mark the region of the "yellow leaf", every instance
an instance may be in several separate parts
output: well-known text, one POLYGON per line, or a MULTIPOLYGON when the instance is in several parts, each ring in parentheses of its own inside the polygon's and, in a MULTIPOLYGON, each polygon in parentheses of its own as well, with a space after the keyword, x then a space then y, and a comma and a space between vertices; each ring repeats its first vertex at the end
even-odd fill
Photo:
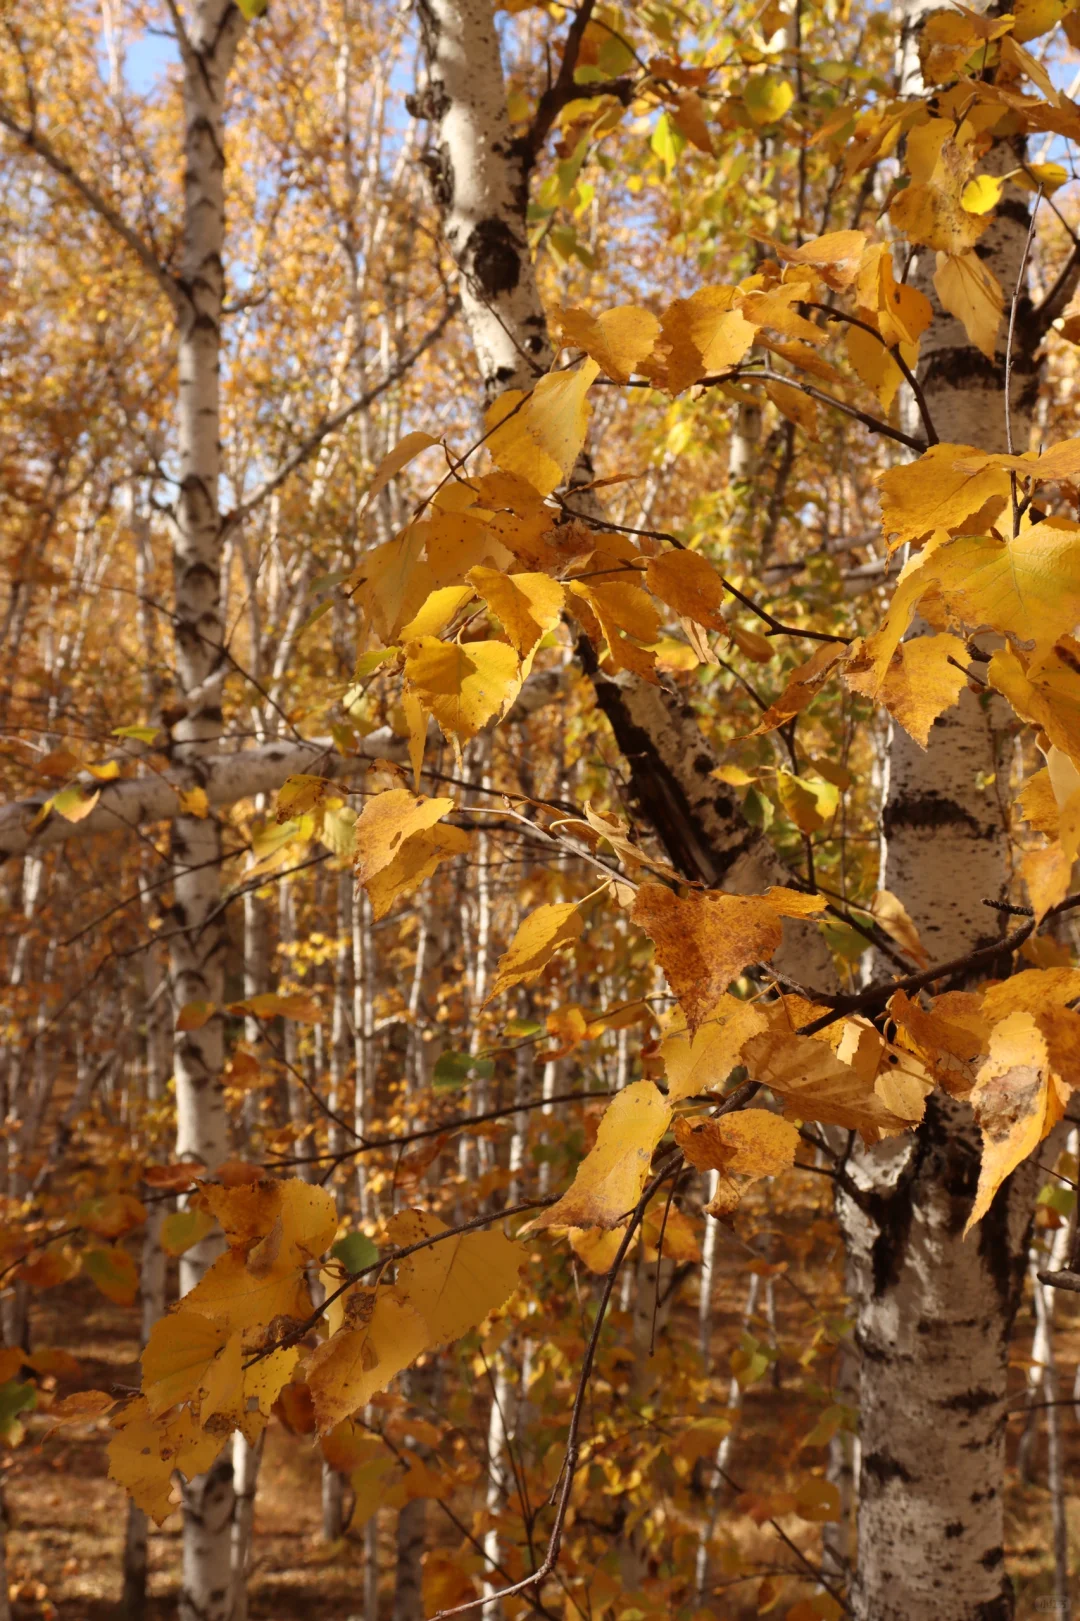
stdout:
POLYGON ((993 360, 996 353, 997 335, 1003 311, 1004 296, 1001 286, 993 272, 973 251, 959 254, 938 254, 934 285, 943 308, 963 323, 969 339, 987 358, 993 360))
POLYGON ((544 635, 558 624, 565 604, 565 588, 546 574, 533 572, 508 575, 493 569, 475 567, 469 571, 468 580, 496 616, 522 660, 528 659, 544 635))
POLYGON ((1027 164, 1013 176, 1014 182, 1028 190, 1041 187, 1045 195, 1051 195, 1070 180, 1069 171, 1062 165, 1055 162, 1027 164))
MULTIPOLYGON (((877 694, 877 698, 923 749, 927 747, 932 726, 941 713, 955 703, 967 682, 965 672, 968 662, 966 646, 960 638, 946 633, 913 636, 899 645, 877 694)), ((858 674, 845 673, 845 681, 855 690, 860 690, 858 674)))
POLYGON ((890 219, 898 230, 913 243, 924 244, 948 255, 961 255, 970 252, 989 222, 988 216, 972 215, 961 206, 961 196, 966 182, 965 163, 958 161, 943 178, 942 184, 915 181, 895 196, 889 208, 890 219))
POLYGON ((781 769, 777 774, 777 795, 787 815, 805 833, 816 833, 829 825, 839 806, 840 792, 836 785, 823 780, 798 777, 781 769))
POLYGON ((579 939, 583 931, 584 923, 576 902, 541 905, 520 923, 508 950, 499 958, 494 984, 486 1002, 491 1001, 515 985, 533 983, 545 969, 555 952, 579 939))
POLYGON ((851 1065, 840 1059, 825 1041, 795 1034, 779 1027, 750 1039, 743 1048, 743 1060, 751 1078, 773 1089, 785 1102, 785 1113, 798 1119, 819 1121, 859 1131, 868 1143, 876 1142, 882 1135, 893 1135, 911 1125, 910 1119, 896 1114, 879 1099, 872 1082, 851 1065))
POLYGON ((832 289, 842 292, 850 287, 858 275, 867 240, 863 232, 855 230, 840 230, 812 239, 793 249, 776 242, 770 244, 780 259, 788 263, 811 266, 832 289))
MULTIPOLYGON (((655 680, 653 655, 638 643, 654 644, 659 633, 659 614, 647 593, 637 586, 616 582, 593 585, 570 581, 570 604, 581 618, 574 599, 580 599, 594 613, 615 670, 628 669, 648 680, 655 680)), ((592 635, 594 629, 585 618, 586 626, 592 635)))
MULTIPOLYGON (((522 1247, 496 1231, 456 1234, 402 1259, 397 1266, 397 1291, 425 1322, 430 1346, 439 1346, 458 1338, 481 1323, 489 1312, 502 1306, 519 1285, 526 1254, 522 1247)), ((392 1217, 387 1228, 389 1241, 399 1249, 449 1231, 436 1216, 416 1210, 405 1210, 392 1217)))
POLYGON ((1073 864, 1059 842, 1055 841, 1044 848, 1025 851, 1020 858, 1021 870, 1037 922, 1052 908, 1058 905, 1067 895, 1070 887, 1073 864))
POLYGON ((219 1354, 229 1338, 229 1328, 194 1312, 174 1310, 154 1324, 147 1344, 142 1354, 143 1390, 150 1414, 155 1416, 180 1403, 196 1400, 210 1364, 219 1354))
MULTIPOLYGON (((824 896, 818 893, 792 889, 785 886, 771 886, 763 897, 779 916, 800 919, 816 916, 826 910, 828 904, 824 896)), ((830 786, 840 787, 830 782, 830 786)))
POLYGON ((369 507, 390 481, 410 462, 424 450, 440 442, 425 432, 419 430, 408 433, 380 462, 364 497, 363 507, 369 507))
MULTIPOLYGON (((391 1477, 397 1468, 397 1461, 384 1448, 384 1456, 373 1458, 351 1471, 349 1476, 353 1497, 353 1509, 348 1528, 354 1531, 363 1527, 386 1502, 391 1477)), ((426 1576, 427 1563, 425 1559, 424 1571, 426 1576)))
POLYGON ((365 1405, 376 1392, 386 1388, 395 1375, 412 1362, 429 1344, 427 1324, 394 1288, 369 1289, 358 1286, 345 1295, 345 1323, 313 1352, 307 1363, 306 1375, 319 1431, 326 1432, 365 1405))
POLYGON ((250 1443, 254 1444, 270 1416, 272 1408, 286 1385, 291 1379, 300 1355, 299 1346, 278 1348, 243 1369, 243 1407, 239 1417, 239 1426, 250 1443))
POLYGON ((783 118, 794 101, 794 90, 789 81, 772 72, 766 72, 750 76, 744 87, 743 100, 747 111, 754 124, 761 126, 776 122, 783 118))
POLYGON ((198 784, 186 790, 180 791, 178 795, 179 807, 181 815, 204 819, 209 815, 209 801, 205 789, 198 784))
POLYGON ((665 312, 662 321, 662 335, 669 352, 663 385, 675 396, 708 374, 729 369, 742 361, 753 342, 756 328, 735 306, 736 291, 733 287, 709 286, 700 289, 688 298, 674 301, 665 312))
POLYGON ((875 335, 860 328, 848 325, 845 340, 848 357, 859 378, 876 393, 883 410, 887 413, 904 377, 888 347, 875 335))
POLYGON ((413 694, 435 718, 445 734, 464 741, 473 737, 486 723, 512 703, 521 687, 519 659, 513 648, 502 642, 444 643, 430 636, 405 645, 405 675, 413 694))
POLYGON ((987 458, 965 446, 939 442, 912 463, 898 465, 877 477, 881 493, 883 533, 893 546, 919 540, 937 530, 950 530, 963 525, 992 500, 1003 506, 1011 494, 1008 475, 1003 469, 987 464, 987 458), (977 459, 967 471, 961 464, 965 456, 977 459))
POLYGON ((640 306, 626 305, 594 315, 577 308, 560 311, 558 319, 563 342, 583 350, 595 360, 608 376, 621 383, 626 383, 652 353, 661 330, 658 317, 640 306))
POLYGON ((930 961, 914 923, 901 900, 889 890, 883 888, 876 891, 870 909, 872 916, 886 932, 919 967, 928 967, 930 961))
POLYGON ((330 784, 329 779, 309 774, 295 774, 289 776, 278 791, 276 807, 276 820, 280 823, 292 820, 315 808, 327 794, 330 784))
POLYGON ((817 438, 817 406, 814 400, 796 388, 780 382, 769 382, 764 385, 766 394, 783 416, 803 429, 810 438, 817 438))
POLYGON ((1009 9, 1015 14, 1012 35, 1019 43, 1024 44, 1058 26, 1069 7, 1066 0, 1015 0, 1009 9))
MULTIPOLYGON (((108 1446, 109 1477, 125 1488, 136 1503, 160 1526, 173 1509, 173 1472, 177 1466, 177 1452, 189 1450, 198 1430, 197 1422, 188 1411, 182 1411, 170 1422, 163 1423, 151 1417, 142 1398, 137 1398, 111 1420, 117 1432, 108 1446)), ((221 1446, 221 1437, 212 1437, 207 1464, 212 1463, 221 1446)))
POLYGON ((855 290, 856 303, 871 316, 875 316, 882 336, 890 348, 899 345, 914 346, 933 318, 933 306, 925 295, 908 283, 898 283, 895 278, 891 246, 884 243, 870 244, 863 253, 855 290))
POLYGON ((674 1103, 703 1092, 721 1090, 739 1059, 743 1046, 751 1036, 763 1033, 768 1027, 766 1018, 756 1005, 724 993, 704 1019, 693 1036, 687 1031, 685 1017, 676 1008, 660 1046, 668 1087, 668 1099, 674 1103))
POLYGON ((782 927, 778 915, 763 898, 691 891, 683 898, 662 885, 647 883, 640 888, 630 917, 653 938, 657 958, 684 1013, 691 1036, 695 1034, 728 986, 748 964, 768 960, 782 941, 782 927))
POLYGON ((965 1227, 965 1236, 986 1213, 1001 1183, 1031 1152, 1045 1136, 1050 1089, 1050 1071, 1046 1041, 1032 1013, 1015 1010, 991 1030, 988 1056, 980 1069, 969 1100, 982 1133, 983 1149, 977 1195, 965 1227))
POLYGON ((543 496, 568 477, 583 446, 589 419, 587 391, 600 369, 591 357, 575 370, 548 374, 539 380, 529 396, 515 389, 502 394, 489 408, 484 422, 489 431, 486 442, 493 460, 501 468, 526 480, 543 496))
POLYGON ((433 873, 442 861, 465 852, 470 848, 470 836, 465 830, 452 826, 437 826, 409 838, 389 865, 370 879, 366 886, 376 921, 384 917, 399 898, 414 891, 433 873))
POLYGON ((263 1270, 270 1266, 303 1266, 322 1255, 334 1240, 339 1220, 333 1194, 326 1188, 308 1184, 295 1177, 281 1182, 265 1177, 228 1187, 215 1182, 202 1182, 196 1197, 200 1208, 208 1210, 218 1220, 230 1245, 244 1247, 251 1270, 263 1270))
POLYGON ((1057 646, 1041 658, 1030 662, 1020 657, 1013 648, 1006 646, 995 653, 987 670, 989 684, 1004 695, 1018 715, 1047 734, 1052 746, 1074 761, 1080 760, 1080 677, 1075 650, 1068 646, 1069 638, 1060 651, 1057 646))
POLYGON ((430 829, 455 807, 450 797, 429 798, 422 795, 414 795, 403 789, 392 789, 370 797, 355 825, 356 873, 358 882, 366 886, 373 877, 391 865, 400 854, 404 845, 417 834, 430 829))
POLYGON ((718 1119, 693 1123, 684 1119, 675 1120, 674 1137, 688 1163, 701 1170, 715 1169, 719 1173, 716 1193, 707 1208, 709 1214, 719 1217, 728 1215, 735 1209, 747 1188, 762 1177, 776 1175, 792 1166, 799 1141, 797 1128, 781 1117, 763 1109, 749 1109, 718 1119))
POLYGON ((303 1319, 311 1314, 311 1298, 305 1275, 307 1267, 330 1247, 337 1230, 338 1218, 333 1195, 327 1190, 294 1179, 281 1183, 264 1181, 227 1188, 207 1182, 201 1185, 197 1200, 218 1218, 232 1247, 216 1260, 198 1284, 184 1298, 184 1311, 195 1311, 222 1322, 230 1331, 263 1328, 277 1317, 303 1319))
POLYGON ((986 213, 998 205, 1005 182, 1004 177, 983 174, 968 182, 961 195, 961 205, 967 211, 977 215, 986 213))
POLYGON ((94 1249, 84 1252, 82 1259, 83 1271, 90 1276, 99 1289, 108 1299, 121 1306, 132 1306, 138 1297, 139 1289, 139 1274, 134 1260, 125 1250, 116 1247, 94 1249))
POLYGON ((791 672, 783 692, 770 706, 750 736, 758 736, 775 729, 806 708, 821 691, 827 681, 831 678, 838 663, 847 657, 847 650, 842 644, 821 643, 808 660, 791 672))
POLYGON ((715 155, 712 140, 706 119, 705 105, 699 95, 691 90, 681 94, 675 108, 669 112, 669 116, 676 129, 694 146, 709 156, 715 155))
POLYGON ((697 552, 672 549, 649 560, 645 578, 649 590, 681 616, 688 618, 710 630, 723 631, 726 627, 720 608, 724 598, 724 588, 720 576, 709 562, 697 552))
POLYGON ((53 796, 48 803, 51 808, 66 820, 72 823, 78 823, 90 814, 100 799, 101 789, 87 794, 79 785, 74 785, 53 796))
POLYGON ((250 1016, 263 1019, 280 1017, 308 1023, 320 1023, 323 1017, 321 1007, 306 993, 262 993, 239 1002, 227 1004, 226 1011, 233 1016, 250 1016))
POLYGON ((440 582, 435 579, 429 566, 422 561, 430 526, 414 521, 400 534, 366 553, 355 575, 355 601, 371 620, 382 642, 388 646, 395 641, 401 625, 417 612, 433 588, 440 582))
POLYGON ((613 1228, 620 1224, 636 1206, 648 1175, 654 1149, 667 1129, 672 1113, 671 1105, 650 1081, 640 1081, 628 1086, 612 1100, 600 1123, 595 1144, 578 1167, 573 1184, 557 1203, 529 1224, 529 1230, 557 1226, 613 1228))
POLYGON ((473 598, 474 594, 469 586, 453 584, 439 587, 430 593, 417 613, 406 623, 400 627, 400 634, 403 640, 412 640, 427 636, 438 636, 451 621, 462 606, 473 598))

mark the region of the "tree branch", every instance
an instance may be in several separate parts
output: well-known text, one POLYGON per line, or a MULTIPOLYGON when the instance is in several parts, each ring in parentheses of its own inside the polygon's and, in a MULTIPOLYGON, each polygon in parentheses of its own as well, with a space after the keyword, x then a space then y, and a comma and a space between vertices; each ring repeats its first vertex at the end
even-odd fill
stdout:
POLYGON ((8 130, 20 144, 35 155, 76 191, 138 258, 168 298, 175 312, 181 311, 187 302, 187 296, 180 282, 160 261, 147 242, 125 221, 120 213, 96 187, 76 170, 33 125, 22 126, 7 102, 0 100, 0 124, 8 130))
POLYGON ((328 436, 336 432, 353 416, 369 407, 390 387, 404 376, 424 353, 436 342, 460 307, 460 301, 455 297, 447 305, 438 321, 415 347, 373 387, 326 418, 291 452, 271 475, 222 519, 222 532, 226 533, 241 522, 294 472, 310 458, 328 436))

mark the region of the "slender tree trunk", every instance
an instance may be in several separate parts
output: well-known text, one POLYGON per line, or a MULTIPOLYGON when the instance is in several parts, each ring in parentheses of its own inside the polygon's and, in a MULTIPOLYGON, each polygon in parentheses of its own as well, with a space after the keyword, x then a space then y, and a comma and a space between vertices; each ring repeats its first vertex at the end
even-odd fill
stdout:
MULTIPOLYGON (((193 789, 200 787, 200 760, 222 733, 223 628, 220 603, 221 527, 219 508, 221 323, 224 291, 224 93, 244 20, 231 0, 195 0, 184 24, 175 16, 183 66, 185 195, 181 282, 183 297, 178 301, 179 425, 179 491, 174 514, 175 655, 178 685, 185 712, 173 730, 175 757, 189 772, 193 789)), ((175 1006, 201 1000, 219 1007, 224 998, 225 927, 220 911, 221 828, 212 814, 179 817, 172 826, 173 924, 170 965, 175 1006)), ((183 1573, 179 1609, 181 1621, 229 1621, 234 1611, 230 1537, 236 1503, 230 1453, 226 1450, 209 1473, 184 1487, 183 1573)), ((198 1159, 212 1171, 229 1153, 223 1084, 223 1022, 217 1013, 198 1030, 177 1032, 174 1047, 178 1156, 198 1159)), ((192 1288, 217 1253, 219 1242, 211 1236, 181 1257, 181 1292, 192 1288)))
MULTIPOLYGON (((1013 1614, 1013 1593, 1004 1565, 1004 1463, 1008 1338, 1021 1293, 1037 1170, 1027 1163, 1004 1185, 981 1224, 966 1241, 962 1235, 978 1180, 982 1143, 969 1108, 940 1091, 929 1095, 924 1122, 916 1133, 852 1154, 852 1174, 864 1191, 861 1208, 843 1195, 838 1202, 852 1269, 861 1360, 858 1549, 853 1605, 859 1621, 1004 1621, 1013 1614)), ((1000 936, 999 917, 981 903, 1002 897, 1010 877, 1007 829, 994 784, 1004 717, 994 701, 963 691, 959 704, 937 721, 925 752, 896 726, 891 734, 883 815, 882 884, 903 901, 933 961, 963 954, 1000 936)), ((935 303, 935 318, 923 341, 918 375, 940 438, 985 449, 1005 447, 1004 332, 993 363, 971 346, 962 326, 935 303)), ((1010 297, 1019 275, 1029 221, 1023 193, 1008 186, 1003 209, 980 241, 979 253, 1010 297)), ((1027 448, 1033 354, 1019 355, 1012 428, 1018 450, 1027 448)), ((930 7, 916 0, 905 19, 901 74, 904 90, 917 93, 917 31, 930 7)), ((1011 143, 999 142, 983 163, 990 172, 1004 173, 1020 160, 1011 143)), ((933 256, 923 253, 914 269, 914 281, 933 300, 933 256)))

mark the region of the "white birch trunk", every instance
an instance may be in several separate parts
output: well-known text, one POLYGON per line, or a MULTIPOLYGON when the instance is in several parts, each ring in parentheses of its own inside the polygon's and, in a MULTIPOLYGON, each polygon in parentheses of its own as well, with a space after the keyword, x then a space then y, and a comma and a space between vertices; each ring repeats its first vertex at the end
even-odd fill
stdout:
MULTIPOLYGON (((1013 1614, 1013 1593, 1004 1565, 1004 1461, 1008 1337, 1022 1287, 1033 1197, 1040 1174, 1028 1163, 1005 1184, 978 1229, 965 1241, 961 1236, 978 1180, 982 1145, 969 1108, 936 1091, 917 1133, 853 1154, 850 1172, 864 1191, 861 1209, 843 1194, 838 1201, 853 1275, 861 1366, 860 1470, 855 1615, 862 1621, 1002 1621, 1013 1614)), ((958 705, 935 724, 925 753, 896 727, 892 733, 883 814, 882 883, 904 902, 933 961, 950 959, 999 937, 999 917, 981 902, 1002 897, 1009 879, 1007 831, 995 790, 1000 712, 965 690, 958 705)), ((995 363, 973 350, 961 325, 935 305, 936 317, 924 338, 918 373, 940 438, 988 449, 1005 448, 1003 332, 995 363)), ((1009 294, 1017 281, 1029 222, 1021 193, 1009 187, 997 219, 981 240, 979 252, 1009 294)), ((930 7, 918 0, 906 14, 901 81, 917 94, 917 29, 930 7)), ((1013 416, 1017 447, 1026 450, 1029 419, 1023 387, 1034 357, 1024 355, 1013 416)), ((1018 161, 1012 148, 1001 142, 983 166, 999 172, 1018 161)), ((912 279, 933 299, 932 266, 922 263, 912 279)))
MULTIPOLYGON (((219 507, 220 453, 220 358, 224 276, 224 93, 244 21, 232 0, 195 0, 184 24, 176 20, 183 67, 185 197, 180 298, 177 303, 179 391, 179 491, 174 514, 174 626, 177 681, 187 709, 173 731, 176 759, 199 785, 202 756, 216 744, 222 732, 221 687, 224 672, 220 582, 222 537, 219 507)), ((174 932, 169 953, 174 1003, 223 1002, 226 935, 220 911, 220 828, 215 817, 178 817, 172 829, 174 932)), ((184 1487, 184 1535, 180 1621, 230 1621, 235 1612, 230 1546, 236 1502, 231 1458, 227 1449, 209 1472, 184 1487)), ((178 1157, 199 1159, 212 1171, 229 1153, 223 1082, 223 1024, 215 1015, 198 1031, 176 1032, 174 1046, 178 1157)), ((187 1252, 181 1259, 181 1292, 192 1288, 216 1254, 220 1243, 211 1237, 187 1252)))

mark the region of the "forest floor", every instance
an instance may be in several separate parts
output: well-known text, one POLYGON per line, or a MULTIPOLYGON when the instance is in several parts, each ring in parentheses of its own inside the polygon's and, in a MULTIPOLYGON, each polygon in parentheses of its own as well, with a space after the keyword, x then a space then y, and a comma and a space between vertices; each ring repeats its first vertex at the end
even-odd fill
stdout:
MULTIPOLYGON (((124 1492, 107 1479, 105 1424, 48 1432, 46 1416, 31 1415, 23 1445, 0 1459, 5 1496, 12 1525, 8 1545, 9 1581, 16 1621, 117 1621, 127 1504, 124 1492)), ((269 1427, 256 1504, 254 1565, 250 1586, 250 1621, 359 1621, 363 1613, 363 1533, 327 1545, 321 1538, 320 1459, 309 1438, 292 1435, 274 1420, 269 1427)), ((34 1344, 61 1344, 77 1351, 84 1376, 73 1388, 133 1389, 139 1377, 131 1317, 82 1282, 36 1298, 32 1321, 34 1344)), ((779 1390, 770 1374, 746 1392, 731 1466, 742 1487, 750 1491, 781 1490, 806 1471, 798 1456, 798 1440, 815 1422, 797 1374, 779 1360, 779 1390)), ((1007 1562, 1017 1588, 1019 1621, 1052 1614, 1052 1561, 1045 1425, 1040 1425, 1028 1483, 1009 1468, 1007 1562)), ((179 1580, 180 1516, 176 1513, 150 1535, 150 1621, 173 1621, 179 1580)), ((720 1371, 739 1340, 748 1279, 731 1256, 716 1277, 714 1357, 720 1371)), ((745 1554, 767 1565, 790 1564, 769 1525, 759 1527, 730 1500, 720 1507, 723 1528, 745 1554)), ((1073 1567, 1080 1570, 1080 1427, 1072 1405, 1061 1408, 1073 1567)), ((1061 1393, 1069 1395, 1080 1354, 1080 1302, 1059 1301, 1059 1327, 1055 1337, 1061 1393)), ((744 1581, 718 1587, 706 1613, 740 1621, 758 1614, 757 1583, 744 1581)), ((806 1316, 794 1291, 776 1289, 778 1344, 796 1343, 806 1316)), ((1032 1328, 1030 1311, 1023 1311, 1014 1335, 1013 1384, 1022 1392, 1032 1328)), ((792 1280, 812 1289, 826 1286, 820 1245, 808 1260, 791 1267, 792 1280)), ((391 1514, 383 1514, 383 1617, 389 1616, 393 1562, 391 1514)), ((812 1557, 819 1546, 817 1529, 794 1519, 783 1523, 812 1557)), ((689 1344, 696 1342, 696 1314, 688 1307, 686 1324, 672 1324, 689 1344)), ((1010 1459, 1014 1458, 1023 1420, 1010 1422, 1010 1459)), ((770 1613, 782 1617, 795 1595, 770 1613)), ((1080 1616, 1080 1590, 1073 1611, 1080 1616)))

